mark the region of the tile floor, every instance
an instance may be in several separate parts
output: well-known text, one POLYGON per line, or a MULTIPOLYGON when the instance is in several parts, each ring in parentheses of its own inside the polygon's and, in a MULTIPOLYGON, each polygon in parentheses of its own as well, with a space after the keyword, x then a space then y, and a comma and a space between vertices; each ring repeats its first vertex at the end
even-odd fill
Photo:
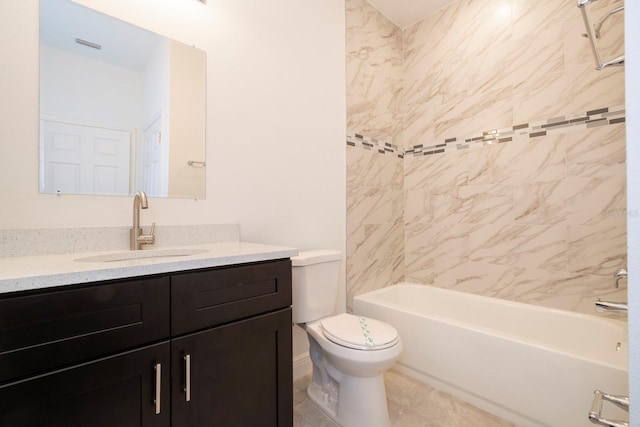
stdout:
MULTIPOLYGON (((447 394, 393 370, 389 370, 385 375, 385 379, 391 424, 395 427, 515 427, 513 424, 459 400, 447 394)), ((310 381, 310 376, 297 380, 294 384, 294 427, 335 427, 339 426, 333 422, 308 400, 306 396, 306 387, 310 381)))

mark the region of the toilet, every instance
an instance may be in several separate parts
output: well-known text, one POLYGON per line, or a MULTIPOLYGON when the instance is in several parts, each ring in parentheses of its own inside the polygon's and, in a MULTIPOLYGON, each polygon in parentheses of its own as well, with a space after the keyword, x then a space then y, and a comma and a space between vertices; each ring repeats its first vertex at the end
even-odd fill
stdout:
POLYGON ((306 330, 310 345, 309 353, 313 366, 313 379, 307 390, 308 397, 326 414, 343 427, 386 427, 390 426, 383 375, 402 353, 402 343, 396 330, 386 323, 369 318, 345 313, 333 315, 338 291, 341 252, 333 250, 315 250, 300 253, 292 259, 293 322, 306 330))

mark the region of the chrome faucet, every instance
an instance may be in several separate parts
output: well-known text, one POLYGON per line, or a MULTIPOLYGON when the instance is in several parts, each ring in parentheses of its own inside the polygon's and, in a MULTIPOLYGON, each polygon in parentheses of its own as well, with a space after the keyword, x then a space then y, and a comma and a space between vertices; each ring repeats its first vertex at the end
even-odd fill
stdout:
POLYGON ((597 312, 616 311, 624 311, 624 312, 628 311, 628 304, 623 302, 614 302, 602 301, 599 297, 595 303, 596 310, 597 312))
POLYGON ((614 274, 615 284, 615 288, 618 288, 619 286, 619 282, 622 278, 626 278, 628 277, 628 273, 626 269, 622 268, 621 268, 614 274))
MULTIPOLYGON (((628 304, 625 302, 616 302, 602 301, 599 297, 595 303, 595 307, 597 312, 615 311, 621 311, 628 312, 628 304)), ((619 288, 619 280, 628 277, 628 273, 626 269, 622 268, 614 273, 615 288, 619 288)))
POLYGON ((130 250, 141 250, 143 245, 147 245, 154 244, 155 240, 155 223, 152 224, 150 235, 144 235, 140 223, 140 209, 148 209, 148 201, 146 193, 141 190, 135 194, 133 205, 133 226, 130 230, 130 250))

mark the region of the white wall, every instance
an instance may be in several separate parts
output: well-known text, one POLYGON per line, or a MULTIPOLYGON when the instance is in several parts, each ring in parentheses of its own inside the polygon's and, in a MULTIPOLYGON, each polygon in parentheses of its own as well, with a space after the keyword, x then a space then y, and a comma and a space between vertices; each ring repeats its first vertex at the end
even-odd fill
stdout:
MULTIPOLYGON (((153 199, 143 217, 144 225, 156 221, 161 234, 163 224, 240 223, 242 240, 294 246, 304 249, 324 247, 345 250, 345 155, 344 0, 307 1, 281 0, 208 1, 206 5, 196 0, 82 0, 78 2, 207 51, 207 200, 153 199)), ((59 196, 38 194, 38 0, 0 1, 0 117, 3 141, 0 145, 0 229, 113 225, 129 225, 133 200, 125 197, 59 196)))
POLYGON ((628 209, 628 268, 629 272, 628 291, 629 304, 630 374, 631 426, 640 426, 640 336, 638 332, 640 328, 640 41, 640 1, 628 1, 625 5, 625 22, 626 88, 627 132, 627 187, 628 209))

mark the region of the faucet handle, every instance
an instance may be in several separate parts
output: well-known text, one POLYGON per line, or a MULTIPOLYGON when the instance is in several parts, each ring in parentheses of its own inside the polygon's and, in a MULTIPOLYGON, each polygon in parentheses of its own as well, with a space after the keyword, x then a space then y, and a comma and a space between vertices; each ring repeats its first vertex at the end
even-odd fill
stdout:
POLYGON ((141 245, 151 245, 155 244, 155 229, 156 225, 154 221, 151 226, 150 234, 143 234, 143 230, 144 229, 140 228, 140 233, 138 237, 137 238, 137 242, 141 245))
POLYGON ((619 286, 619 280, 623 278, 627 278, 628 277, 628 273, 626 269, 622 268, 621 268, 614 274, 615 284, 615 288, 618 288, 619 286))
POLYGON ((145 239, 145 244, 149 245, 153 245, 155 242, 155 231, 156 225, 154 221, 151 226, 150 233, 150 234, 144 236, 140 236, 145 239))

